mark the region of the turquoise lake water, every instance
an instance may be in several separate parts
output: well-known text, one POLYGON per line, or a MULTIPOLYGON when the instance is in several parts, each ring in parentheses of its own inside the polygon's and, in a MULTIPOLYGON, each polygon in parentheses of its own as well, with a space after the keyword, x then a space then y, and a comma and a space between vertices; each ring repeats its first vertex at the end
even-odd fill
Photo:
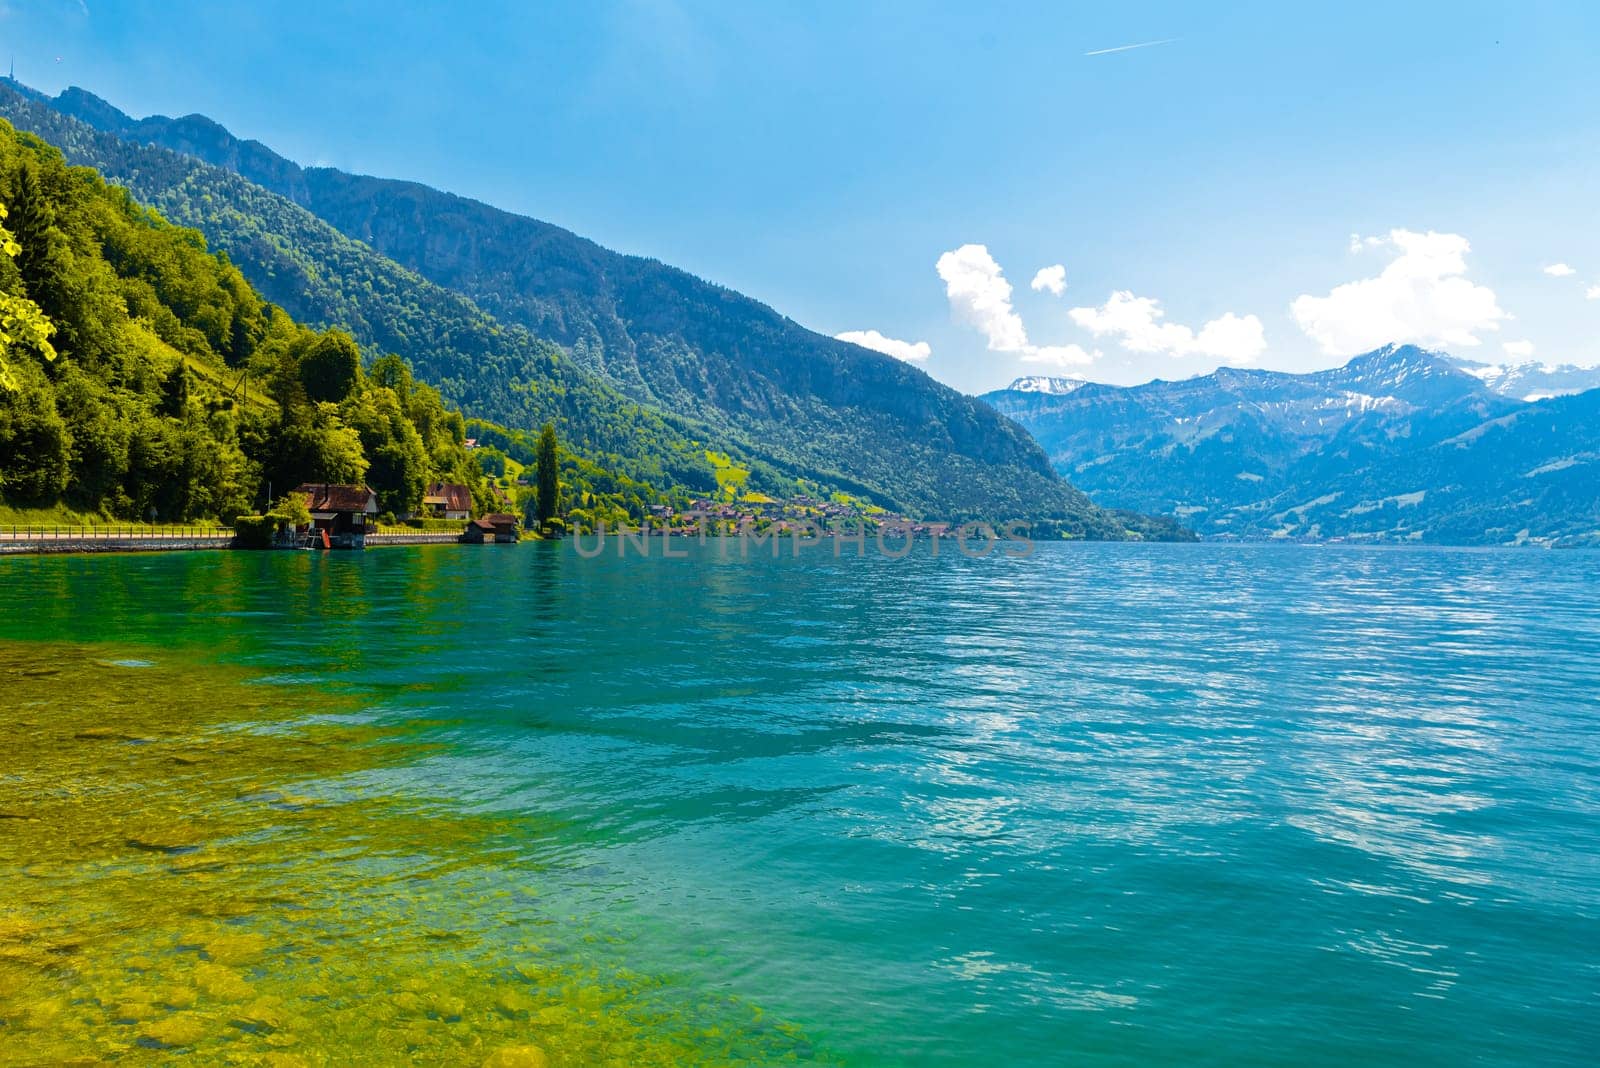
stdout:
POLYGON ((777 560, 690 546, 691 559, 580 558, 568 544, 377 549, 362 554, 218 553, 0 560, 5 641, 69 643, 115 661, 224 664, 305 714, 404 728, 405 758, 294 784, 299 794, 383 796, 441 826, 488 816, 512 821, 481 848, 450 841, 450 873, 414 880, 428 927, 473 929, 478 940, 523 938, 517 923, 488 926, 472 911, 485 888, 519 887, 525 924, 594 973, 649 976, 648 998, 692 1020, 708 996, 737 999, 799 1035, 787 1055, 865 1065, 1083 1064, 1588 1065, 1600 1047, 1600 555, 1589 553, 1215 546, 1047 545, 1028 558, 834 558, 824 549, 777 560))

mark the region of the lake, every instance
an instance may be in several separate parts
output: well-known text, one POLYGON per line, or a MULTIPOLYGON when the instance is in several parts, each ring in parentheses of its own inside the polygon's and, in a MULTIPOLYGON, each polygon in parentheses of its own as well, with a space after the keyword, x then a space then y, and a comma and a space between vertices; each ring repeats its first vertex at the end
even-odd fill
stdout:
POLYGON ((0 773, 0 1062, 184 1052, 251 1063, 383 1062, 406 1056, 435 1063, 1256 1064, 1340 1065, 1591 1064, 1600 1028, 1600 554, 1220 545, 1044 545, 1030 557, 803 553, 743 558, 714 542, 678 559, 578 555, 570 544, 376 549, 362 554, 210 553, 1 559, 0 666, 7 742, 0 773))

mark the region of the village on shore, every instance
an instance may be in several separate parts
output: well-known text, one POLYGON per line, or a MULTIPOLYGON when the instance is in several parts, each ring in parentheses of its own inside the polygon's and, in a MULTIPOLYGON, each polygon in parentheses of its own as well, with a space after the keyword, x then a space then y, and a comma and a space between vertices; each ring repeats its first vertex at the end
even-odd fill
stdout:
POLYGON ((490 480, 490 499, 502 509, 477 515, 470 486, 436 481, 427 486, 418 511, 402 516, 382 513, 377 492, 366 484, 302 483, 282 497, 266 515, 238 516, 231 525, 205 524, 169 526, 122 524, 0 529, 0 554, 229 549, 356 550, 385 545, 452 544, 506 544, 586 535, 636 537, 748 537, 786 541, 866 537, 1003 540, 1025 538, 1016 525, 958 524, 915 520, 851 501, 828 501, 802 494, 786 500, 752 496, 744 499, 693 498, 678 506, 656 503, 624 522, 582 521, 579 514, 557 515, 540 524, 531 507, 519 512, 506 493, 490 480))
MULTIPOLYGON (((536 530, 526 530, 525 517, 508 510, 473 516, 473 495, 467 485, 437 482, 427 486, 419 512, 399 519, 400 525, 379 525, 378 495, 365 484, 304 483, 291 494, 305 503, 300 516, 278 513, 262 517, 243 517, 236 525, 236 548, 363 549, 370 540, 385 543, 457 541, 468 544, 513 544, 527 537, 545 538, 597 533, 700 537, 748 534, 784 537, 819 537, 843 534, 890 532, 902 537, 939 537, 959 530, 956 524, 919 521, 852 502, 826 501, 803 494, 787 500, 764 498, 731 501, 697 497, 680 509, 669 504, 651 504, 638 524, 609 528, 602 522, 596 529, 570 527, 561 518, 536 530), (269 530, 254 530, 251 520, 270 520, 269 530)), ((509 507, 510 501, 496 488, 496 500, 509 507)))

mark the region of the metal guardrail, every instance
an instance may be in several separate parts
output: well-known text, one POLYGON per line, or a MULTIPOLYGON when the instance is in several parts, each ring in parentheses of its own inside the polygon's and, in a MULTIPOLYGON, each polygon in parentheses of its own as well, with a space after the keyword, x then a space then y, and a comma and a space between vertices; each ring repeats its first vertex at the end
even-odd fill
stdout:
POLYGON ((196 541, 232 538, 235 532, 230 528, 215 526, 154 526, 132 525, 82 526, 71 527, 61 526, 11 525, 0 527, 0 541, 24 542, 47 541, 110 542, 196 541))
MULTIPOLYGON (((232 544, 235 533, 231 528, 205 525, 183 526, 151 526, 128 524, 114 524, 101 526, 0 525, 0 554, 40 552, 61 552, 128 549, 226 548, 232 544)), ((366 545, 451 544, 461 541, 461 531, 429 531, 402 528, 365 534, 366 545)), ((291 541, 275 538, 273 548, 322 548, 316 534, 294 535, 291 541)))

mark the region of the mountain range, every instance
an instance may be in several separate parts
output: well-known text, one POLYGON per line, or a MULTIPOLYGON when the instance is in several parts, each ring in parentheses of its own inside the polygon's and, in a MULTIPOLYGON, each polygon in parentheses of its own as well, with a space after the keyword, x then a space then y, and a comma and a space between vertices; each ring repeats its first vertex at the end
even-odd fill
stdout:
POLYGON ((1453 365, 1480 379, 1488 388, 1500 394, 1531 402, 1557 396, 1579 393, 1600 387, 1600 366, 1584 366, 1569 364, 1554 365, 1533 361, 1493 364, 1456 357, 1447 357, 1453 365))
POLYGON ((1094 383, 1075 385, 1067 393, 1040 390, 1034 382, 984 395, 987 401, 1034 433, 1060 471, 1102 504, 1174 516, 1204 535, 1243 538, 1289 538, 1493 544, 1600 544, 1600 388, 1528 400, 1556 387, 1581 388, 1597 372, 1580 369, 1504 371, 1411 346, 1391 345, 1353 359, 1341 367, 1308 375, 1229 368, 1185 380, 1121 387, 1094 383))
POLYGON ((1041 518, 1078 537, 1181 537, 1180 523, 1215 537, 1564 544, 1600 540, 1600 445, 1595 428, 1600 369, 1535 363, 1494 364, 1391 345, 1335 369, 1304 375, 1228 368, 1186 380, 1120 388, 1069 377, 1030 376, 978 399, 962 396, 906 363, 810 331, 758 302, 653 260, 615 253, 559 227, 413 183, 299 165, 203 116, 134 118, 80 88, 51 97, 0 79, 0 116, 56 146, 70 163, 92 167, 173 222, 199 229, 263 295, 309 326, 348 328, 370 358, 394 351, 465 414, 529 429, 548 419, 595 470, 686 493, 715 493, 732 470, 753 493, 838 492, 911 515, 1041 518))
POLYGON ((1051 520, 1065 532, 1088 537, 1178 536, 1175 524, 1099 509, 1058 474, 1027 432, 977 399, 960 394, 901 361, 810 331, 756 301, 653 260, 615 253, 555 226, 417 184, 300 166, 202 116, 134 118, 76 87, 52 99, 7 79, 0 83, 0 116, 57 146, 72 164, 91 166, 175 223, 197 228, 268 298, 305 323, 348 328, 370 355, 395 351, 464 412, 523 428, 553 417, 569 441, 644 478, 658 456, 658 475, 699 493, 714 491, 722 461, 750 470, 749 488, 780 493, 801 485, 850 494, 889 509, 950 518, 1010 516, 1051 520))

